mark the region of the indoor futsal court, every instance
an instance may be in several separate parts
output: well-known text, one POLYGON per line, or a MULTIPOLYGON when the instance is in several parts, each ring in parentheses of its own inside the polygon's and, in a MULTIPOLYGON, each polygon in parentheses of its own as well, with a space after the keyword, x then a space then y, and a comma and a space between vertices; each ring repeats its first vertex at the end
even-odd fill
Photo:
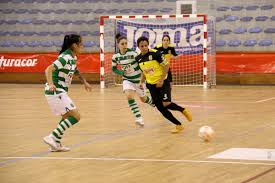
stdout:
POLYGON ((163 118, 155 108, 142 104, 141 111, 145 119, 145 128, 137 128, 133 121, 133 117, 128 111, 125 98, 121 93, 121 87, 116 87, 102 91, 93 85, 93 91, 89 94, 83 91, 82 85, 73 85, 71 89, 71 95, 82 114, 83 119, 80 124, 67 133, 64 143, 72 148, 71 152, 52 153, 48 151, 47 147, 42 141, 42 137, 55 125, 58 118, 52 115, 41 91, 44 87, 37 85, 1 84, 1 114, 2 118, 1 137, 1 169, 0 174, 1 182, 127 182, 192 182, 205 182, 244 182, 273 183, 275 175, 275 164, 274 139, 274 124, 275 118, 273 114, 274 96, 274 86, 218 86, 214 89, 204 91, 200 88, 189 88, 175 87, 173 99, 184 106, 188 107, 193 115, 193 122, 187 122, 181 115, 177 115, 186 125, 184 131, 179 134, 171 134, 169 129, 173 126, 163 118), (203 125, 211 125, 216 132, 212 141, 205 143, 198 136, 198 128, 203 125), (260 151, 258 152, 239 150, 240 159, 234 154, 211 158, 211 157, 235 148, 252 149, 260 151))
POLYGON ((247 0, 239 1, 217 0, 0 0, 0 183, 275 183, 275 0, 247 0))

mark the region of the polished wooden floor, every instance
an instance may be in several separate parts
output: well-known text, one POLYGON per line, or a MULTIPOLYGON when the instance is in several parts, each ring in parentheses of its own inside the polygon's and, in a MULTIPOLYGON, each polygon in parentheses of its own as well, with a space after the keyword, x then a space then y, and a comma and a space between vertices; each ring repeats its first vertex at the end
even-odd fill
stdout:
MULTIPOLYGON (((134 124, 133 118, 120 87, 110 88, 102 91, 94 84, 92 93, 86 93, 82 85, 72 85, 70 95, 82 114, 81 122, 67 131, 64 137, 64 144, 71 147, 71 151, 64 153, 51 153, 42 141, 43 136, 47 135, 58 123, 59 117, 52 115, 43 94, 43 85, 11 84, 0 84, 0 183, 67 183, 86 182, 99 183, 243 183, 247 182, 260 183, 275 183, 275 161, 235 160, 210 159, 207 157, 231 148, 254 148, 275 149, 275 86, 221 86, 205 91, 201 88, 183 87, 173 87, 173 99, 178 103, 189 108, 193 115, 193 122, 187 123, 183 132, 179 134, 170 134, 172 125, 163 118, 156 109, 144 104, 139 103, 146 125, 144 129, 137 128, 134 124), (216 131, 214 141, 207 143, 202 142, 197 135, 198 128, 203 125, 211 125, 216 131)), ((186 121, 180 114, 174 113, 181 120, 186 121)))

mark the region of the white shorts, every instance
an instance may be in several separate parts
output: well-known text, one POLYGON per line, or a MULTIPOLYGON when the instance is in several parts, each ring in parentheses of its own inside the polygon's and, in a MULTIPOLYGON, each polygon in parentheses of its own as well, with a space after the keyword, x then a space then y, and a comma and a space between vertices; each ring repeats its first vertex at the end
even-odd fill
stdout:
POLYGON ((146 90, 145 85, 144 83, 142 88, 140 88, 139 84, 133 83, 127 80, 123 80, 123 91, 128 90, 132 90, 136 91, 136 92, 140 97, 144 97, 146 95, 145 92, 146 90))
POLYGON ((76 107, 75 105, 67 94, 68 93, 59 93, 61 94, 51 95, 45 95, 45 96, 50 107, 52 112, 56 115, 63 115, 72 110, 76 109, 76 107))

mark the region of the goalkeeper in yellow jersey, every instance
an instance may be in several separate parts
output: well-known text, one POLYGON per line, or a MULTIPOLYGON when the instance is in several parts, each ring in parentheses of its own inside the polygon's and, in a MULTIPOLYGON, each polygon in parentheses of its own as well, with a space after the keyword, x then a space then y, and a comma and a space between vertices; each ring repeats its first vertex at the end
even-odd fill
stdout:
MULTIPOLYGON (((155 49, 161 52, 162 55, 164 55, 165 59, 170 63, 172 55, 173 56, 177 57, 176 56, 178 55, 175 50, 174 46, 170 44, 170 36, 168 35, 164 35, 162 38, 162 43, 157 45, 154 49, 155 49)), ((172 86, 172 81, 173 83, 172 77, 171 68, 169 68, 168 75, 168 80, 170 83, 171 88, 172 86)))
POLYGON ((167 78, 167 74, 169 69, 169 64, 167 60, 161 55, 161 53, 154 49, 149 49, 148 47, 149 43, 148 38, 144 37, 140 37, 137 41, 137 45, 141 52, 136 58, 136 59, 143 74, 142 75, 140 83, 142 85, 146 79, 146 85, 150 92, 154 103, 157 108, 162 114, 164 117, 174 124, 175 124, 175 128, 172 129, 171 133, 177 133, 181 131, 184 127, 184 126, 181 122, 177 120, 169 110, 175 110, 180 112, 184 114, 188 121, 192 121, 192 117, 190 113, 189 113, 187 109, 180 106, 175 103, 171 102, 171 88, 169 82, 167 78))

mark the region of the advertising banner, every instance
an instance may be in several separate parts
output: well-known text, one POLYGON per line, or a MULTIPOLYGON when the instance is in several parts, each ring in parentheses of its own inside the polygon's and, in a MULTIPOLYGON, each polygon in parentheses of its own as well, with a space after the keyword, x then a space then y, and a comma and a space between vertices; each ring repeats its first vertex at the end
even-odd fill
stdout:
MULTIPOLYGON (((58 55, 57 53, 48 53, 44 54, 32 53, 0 53, 0 72, 15 72, 36 73, 40 73, 44 72, 47 67, 48 66, 57 59, 58 55)), ((79 54, 77 64, 80 71, 84 73, 98 73, 99 71, 99 54, 79 54)))
POLYGON ((175 47, 177 54, 193 54, 202 53, 203 49, 203 21, 197 20, 187 22, 181 23, 177 22, 173 23, 161 23, 163 24, 158 23, 154 24, 150 22, 150 24, 146 23, 125 21, 121 20, 117 21, 116 27, 117 31, 122 35, 127 37, 128 43, 128 47, 136 49, 136 42, 139 37, 144 36, 148 38, 150 44, 150 48, 154 48, 156 45, 161 43, 163 35, 169 35, 171 39, 171 44, 175 47))
MULTIPOLYGON (((275 53, 258 54, 256 53, 217 53, 216 57, 217 69, 217 73, 275 73, 275 53)), ((37 53, 0 53, 0 73, 7 72, 15 72, 32 73, 44 73, 46 67, 52 63, 57 58, 58 54, 56 53, 39 54, 37 53)), ((89 54, 79 54, 77 63, 79 70, 83 73, 99 73, 100 68, 99 53, 95 53, 89 54)), ((174 64, 174 72, 187 72, 181 70, 174 64)))

